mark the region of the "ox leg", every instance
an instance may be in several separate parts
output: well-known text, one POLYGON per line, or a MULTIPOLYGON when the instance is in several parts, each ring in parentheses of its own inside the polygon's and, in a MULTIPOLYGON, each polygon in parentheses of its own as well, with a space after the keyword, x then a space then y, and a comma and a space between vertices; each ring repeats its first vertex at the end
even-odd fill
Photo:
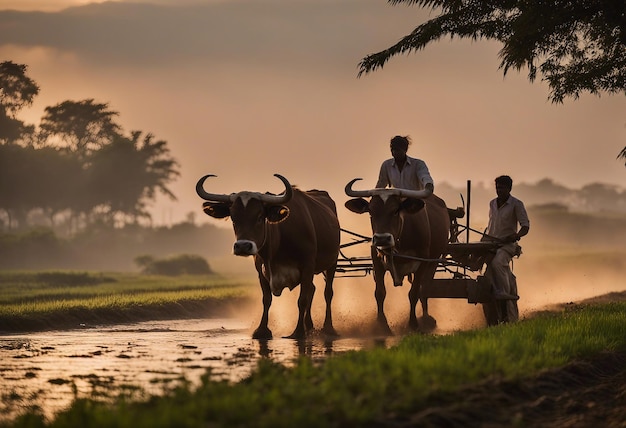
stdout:
POLYGON ((324 325, 322 331, 325 334, 331 336, 339 336, 333 326, 332 319, 332 314, 331 305, 332 299, 334 295, 333 286, 333 282, 335 274, 336 266, 335 266, 325 272, 325 286, 324 293, 326 308, 325 318, 324 325))
MULTIPOLYGON (((411 287, 409 293, 409 301, 410 305, 409 314, 409 320, 408 325, 410 330, 418 330, 418 323, 416 313, 416 308, 418 300, 420 300, 420 286, 419 282, 414 275, 411 287)), ((427 299, 421 297, 423 311, 427 312, 427 299)))
POLYGON ((269 283, 265 277, 259 272, 259 278, 262 291, 263 312, 261 320, 259 325, 254 332, 252 337, 255 339, 272 339, 272 332, 268 327, 269 313, 269 309, 271 305, 272 301, 272 295, 269 283))
POLYGON ((424 263, 419 267, 417 272, 414 275, 411 289, 409 293, 410 306, 409 323, 409 328, 415 330, 418 328, 418 324, 416 314, 416 309, 417 301, 420 300, 422 308, 422 318, 426 329, 431 330, 436 327, 436 320, 428 314, 428 298, 421 295, 421 288, 422 280, 426 278, 430 279, 434 277, 437 268, 437 264, 427 263, 429 264, 424 263))
POLYGON ((377 325, 380 334, 389 336, 394 335, 389 327, 387 319, 384 313, 384 303, 386 296, 386 290, 384 281, 385 271, 377 256, 373 250, 372 254, 374 278, 375 282, 375 296, 377 304, 377 325))
MULTIPOLYGON (((310 317, 311 304, 314 291, 313 274, 308 275, 303 275, 304 278, 301 283, 300 288, 300 294, 298 300, 299 315, 297 325, 295 329, 291 335, 287 336, 287 338, 296 339, 302 339, 306 337, 305 319, 310 317)), ((311 324, 312 326, 312 319, 311 324)))
POLYGON ((304 320, 305 332, 308 332, 314 329, 311 311, 315 292, 316 292, 316 288, 314 284, 313 284, 310 291, 307 302, 307 307, 305 311, 305 316, 304 320))

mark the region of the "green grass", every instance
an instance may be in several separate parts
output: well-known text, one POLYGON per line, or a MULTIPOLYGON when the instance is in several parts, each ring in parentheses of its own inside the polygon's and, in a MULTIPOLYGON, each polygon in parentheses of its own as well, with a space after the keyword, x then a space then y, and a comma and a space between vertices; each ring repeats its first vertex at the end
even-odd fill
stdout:
POLYGON ((249 379, 235 384, 211 380, 209 373, 198 388, 184 386, 173 390, 165 396, 136 401, 121 399, 109 405, 85 398, 75 401, 70 409, 61 413, 52 422, 47 422, 35 411, 15 420, 13 427, 38 427, 109 426, 138 428, 147 427, 251 426, 260 427, 319 427, 372 426, 379 422, 406 417, 455 394, 462 403, 464 388, 491 380, 521 382, 543 370, 561 367, 571 362, 594 357, 605 352, 626 353, 624 326, 626 322, 626 302, 616 302, 602 305, 578 306, 559 314, 546 314, 514 324, 458 333, 446 336, 410 335, 394 348, 351 352, 329 358, 322 365, 314 365, 310 359, 303 358, 291 369, 263 359, 249 379))
POLYGON ((0 331, 9 331, 15 328, 24 330, 55 327, 54 323, 59 322, 59 327, 66 327, 69 321, 64 321, 67 316, 77 312, 82 314, 93 313, 101 320, 113 322, 120 311, 127 313, 134 308, 150 308, 183 306, 188 302, 225 302, 249 297, 255 285, 249 281, 225 278, 214 275, 188 275, 177 277, 114 273, 5 271, 0 273, 0 331))

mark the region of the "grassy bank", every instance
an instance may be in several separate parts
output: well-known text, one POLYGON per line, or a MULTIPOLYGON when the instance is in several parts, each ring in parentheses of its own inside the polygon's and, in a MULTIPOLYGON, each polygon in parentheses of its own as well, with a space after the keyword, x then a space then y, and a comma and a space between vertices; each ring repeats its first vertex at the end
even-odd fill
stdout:
POLYGON ((226 313, 232 305, 249 298, 255 284, 241 280, 224 278, 216 275, 192 275, 175 277, 112 273, 66 272, 61 271, 47 272, 7 271, 0 273, 0 332, 36 331, 51 328, 76 328, 91 324, 115 323, 156 319, 179 318, 226 313))
POLYGON ((498 426, 533 425, 532 415, 497 407, 508 398, 511 404, 530 399, 534 411, 537 406, 528 381, 563 367, 575 367, 567 372, 564 383, 552 382, 550 391, 537 393, 551 395, 580 383, 580 378, 594 373, 593 364, 580 366, 581 361, 602 361, 612 377, 616 372, 622 379, 626 371, 626 341, 623 334, 626 321, 626 302, 614 302, 601 305, 576 305, 561 313, 544 314, 512 325, 505 325, 446 336, 410 335, 395 348, 351 352, 331 358, 318 367, 305 357, 292 369, 264 360, 248 380, 235 384, 212 381, 209 373, 199 388, 181 387, 164 396, 137 401, 120 400, 107 404, 88 399, 77 400, 68 411, 61 413, 52 422, 46 422, 36 411, 21 417, 10 426, 19 427, 68 427, 79 426, 154 427, 245 426, 268 427, 416 426, 480 426, 480 414, 498 426), (448 414, 442 416, 441 407, 448 404, 448 414), (476 395, 485 397, 477 401, 476 395))

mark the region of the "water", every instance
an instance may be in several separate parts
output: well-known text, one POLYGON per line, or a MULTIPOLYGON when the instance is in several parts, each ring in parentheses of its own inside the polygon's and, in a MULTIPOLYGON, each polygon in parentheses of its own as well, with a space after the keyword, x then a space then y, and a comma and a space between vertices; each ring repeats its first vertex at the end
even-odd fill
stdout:
POLYGON ((399 338, 343 337, 330 341, 316 335, 303 341, 279 338, 267 341, 252 340, 248 322, 236 319, 224 318, 149 322, 74 330, 0 336, 0 370, 2 402, 0 406, 0 419, 12 418, 29 406, 39 406, 48 418, 68 406, 75 397, 101 397, 112 392, 158 394, 180 383, 182 376, 194 385, 209 368, 214 379, 223 379, 235 382, 247 377, 261 357, 288 365, 304 354, 316 361, 341 352, 378 346, 388 347, 398 342, 399 338))

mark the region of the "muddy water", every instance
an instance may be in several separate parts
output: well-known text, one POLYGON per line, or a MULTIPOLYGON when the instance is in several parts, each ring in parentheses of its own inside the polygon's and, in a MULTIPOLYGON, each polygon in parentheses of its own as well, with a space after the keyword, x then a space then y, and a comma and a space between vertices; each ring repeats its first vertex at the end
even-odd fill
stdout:
MULTIPOLYGON (((75 397, 102 397, 123 393, 136 398, 142 390, 147 394, 158 394, 178 384, 182 376, 196 384, 209 368, 214 378, 237 381, 247 376, 261 357, 288 365, 303 354, 317 361, 344 351, 395 346, 407 331, 408 303, 406 287, 389 288, 386 303, 386 313, 395 336, 388 338, 378 337, 368 332, 376 316, 373 288, 367 280, 344 280, 337 288, 333 305, 334 326, 342 336, 333 341, 314 335, 303 342, 282 338, 292 332, 297 318, 296 303, 298 292, 285 293, 271 305, 270 323, 275 339, 263 342, 251 339, 251 335, 261 316, 260 297, 253 307, 241 308, 241 313, 231 318, 211 318, 150 322, 111 326, 86 326, 80 329, 26 334, 0 335, 0 420, 12 418, 29 406, 39 406, 48 418, 68 406, 75 397)), ((530 277, 523 284, 520 317, 551 304, 596 296, 613 291, 626 291, 622 280, 602 280, 581 276, 562 282, 530 277)), ((481 307, 452 299, 430 299, 429 311, 437 320, 436 334, 485 327, 481 307)), ((324 311, 323 298, 314 300, 313 317, 316 327, 321 325, 324 311)))
POLYGON ((68 406, 75 397, 101 396, 115 392, 125 391, 129 394, 138 394, 137 386, 149 394, 157 394, 180 383, 181 375, 194 384, 210 368, 215 379, 239 380, 248 375, 259 358, 267 358, 288 365, 303 354, 316 360, 344 351, 379 346, 387 347, 397 342, 398 338, 342 338, 332 341, 315 336, 303 341, 279 338, 263 342, 251 339, 248 323, 237 319, 203 319, 143 323, 66 331, 0 336, 0 371, 2 398, 0 413, 2 419, 11 418, 28 406, 40 406, 48 417, 68 406))

